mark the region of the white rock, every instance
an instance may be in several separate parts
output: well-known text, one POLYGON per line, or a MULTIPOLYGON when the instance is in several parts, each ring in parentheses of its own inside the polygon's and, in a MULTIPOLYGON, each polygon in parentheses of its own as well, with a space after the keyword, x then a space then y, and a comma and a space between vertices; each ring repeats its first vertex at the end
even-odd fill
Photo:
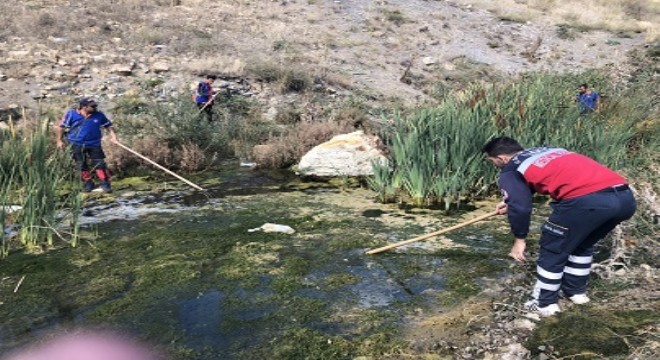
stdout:
POLYGON ((68 38, 56 37, 49 36, 48 39, 50 41, 57 44, 60 44, 68 42, 68 38))
POLYGON ((514 320, 513 325, 516 329, 532 330, 536 327, 535 323, 527 319, 521 319, 523 318, 514 320))
POLYGON ((364 176, 373 174, 372 161, 386 162, 387 160, 383 153, 378 149, 377 145, 379 141, 378 137, 367 136, 361 131, 358 131, 348 134, 337 135, 329 141, 317 146, 303 156, 298 165, 298 172, 304 175, 329 176, 364 176))
POLYGON ((523 316, 528 319, 535 321, 540 321, 541 319, 539 314, 530 312, 528 312, 523 315, 523 316))
POLYGON ((167 63, 160 61, 158 61, 151 65, 150 70, 156 73, 160 73, 169 71, 170 69, 167 63))
POLYGON ((520 343, 516 343, 505 346, 495 349, 495 351, 486 353, 483 358, 485 360, 509 360, 528 359, 530 355, 529 350, 525 349, 520 343))
POLYGON ((437 63, 439 61, 434 57, 423 57, 421 60, 423 64, 427 66, 432 65, 437 63))
POLYGON ((278 114, 278 110, 276 107, 272 106, 268 108, 268 110, 264 114, 264 118, 268 121, 275 121, 276 118, 278 114))
POLYGON ((9 58, 25 60, 21 58, 23 58, 29 55, 31 51, 27 50, 17 50, 13 51, 9 51, 7 55, 8 55, 9 58))
POLYGON ((119 75, 128 76, 132 74, 133 69, 133 65, 115 64, 111 66, 110 71, 112 73, 118 74, 119 75))

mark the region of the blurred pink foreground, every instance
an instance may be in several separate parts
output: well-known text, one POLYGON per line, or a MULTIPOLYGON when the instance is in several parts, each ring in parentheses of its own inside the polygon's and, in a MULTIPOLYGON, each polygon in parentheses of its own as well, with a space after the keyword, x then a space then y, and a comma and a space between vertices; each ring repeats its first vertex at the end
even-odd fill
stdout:
POLYGON ((105 333, 82 332, 57 336, 50 340, 38 344, 2 359, 6 360, 163 360, 166 359, 149 348, 137 342, 115 334, 105 333))

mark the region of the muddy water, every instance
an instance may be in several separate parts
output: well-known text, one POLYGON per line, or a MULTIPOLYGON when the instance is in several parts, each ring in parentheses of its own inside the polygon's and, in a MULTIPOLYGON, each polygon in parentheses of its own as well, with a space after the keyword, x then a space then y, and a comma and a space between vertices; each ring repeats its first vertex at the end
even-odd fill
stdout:
POLYGON ((406 209, 394 204, 377 204, 373 193, 365 189, 332 186, 326 183, 304 183, 287 173, 271 173, 232 168, 196 180, 209 191, 202 193, 169 184, 164 191, 152 192, 145 187, 118 183, 113 196, 95 195, 87 199, 82 222, 88 241, 78 249, 64 248, 37 256, 16 254, 0 264, 2 292, 0 339, 5 350, 30 340, 43 333, 73 326, 108 326, 123 329, 163 347, 176 358, 195 359, 222 358, 298 358, 298 351, 339 359, 361 355, 376 356, 401 347, 400 331, 407 316, 420 311, 436 311, 455 306, 480 291, 484 279, 501 276, 506 266, 501 245, 494 236, 502 222, 484 222, 441 237, 378 255, 365 255, 366 250, 446 227, 492 210, 492 204, 478 205, 469 211, 455 211, 449 215, 438 210, 406 209), (247 232, 266 223, 288 225, 297 231, 293 234, 247 232), (16 294, 9 292, 20 274, 27 274, 28 280, 16 294))

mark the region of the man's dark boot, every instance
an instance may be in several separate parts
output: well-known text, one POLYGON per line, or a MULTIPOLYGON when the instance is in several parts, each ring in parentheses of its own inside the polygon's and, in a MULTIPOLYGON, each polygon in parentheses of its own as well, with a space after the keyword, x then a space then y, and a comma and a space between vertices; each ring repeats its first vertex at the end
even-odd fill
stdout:
POLYGON ((83 192, 91 192, 95 187, 93 180, 88 180, 84 182, 83 187, 83 192))
POLYGON ((112 191, 112 189, 109 181, 102 181, 100 185, 101 188, 103 192, 107 193, 111 193, 112 191))

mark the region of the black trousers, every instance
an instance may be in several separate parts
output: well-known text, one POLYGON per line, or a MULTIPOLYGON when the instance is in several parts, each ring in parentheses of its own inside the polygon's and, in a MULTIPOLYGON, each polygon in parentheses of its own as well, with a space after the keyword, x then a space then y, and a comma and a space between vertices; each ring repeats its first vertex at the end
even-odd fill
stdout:
POLYGON ((205 106, 205 103, 197 103, 197 107, 204 113, 206 117, 209 122, 213 122, 213 106, 212 104, 208 105, 205 106))
POLYGON ((96 172, 98 178, 102 181, 110 181, 110 177, 105 160, 105 154, 100 146, 88 146, 71 144, 71 153, 77 169, 80 173, 81 179, 83 181, 87 181, 92 179, 92 171, 96 172))
POLYGON ((541 306, 546 306, 557 302, 560 290, 568 296, 586 293, 587 284, 593 258, 593 247, 620 223, 632 217, 636 209, 636 202, 633 194, 627 185, 622 187, 609 188, 605 190, 571 199, 551 203, 553 211, 549 218, 541 227, 540 250, 537 266, 537 280, 533 294, 541 306))

